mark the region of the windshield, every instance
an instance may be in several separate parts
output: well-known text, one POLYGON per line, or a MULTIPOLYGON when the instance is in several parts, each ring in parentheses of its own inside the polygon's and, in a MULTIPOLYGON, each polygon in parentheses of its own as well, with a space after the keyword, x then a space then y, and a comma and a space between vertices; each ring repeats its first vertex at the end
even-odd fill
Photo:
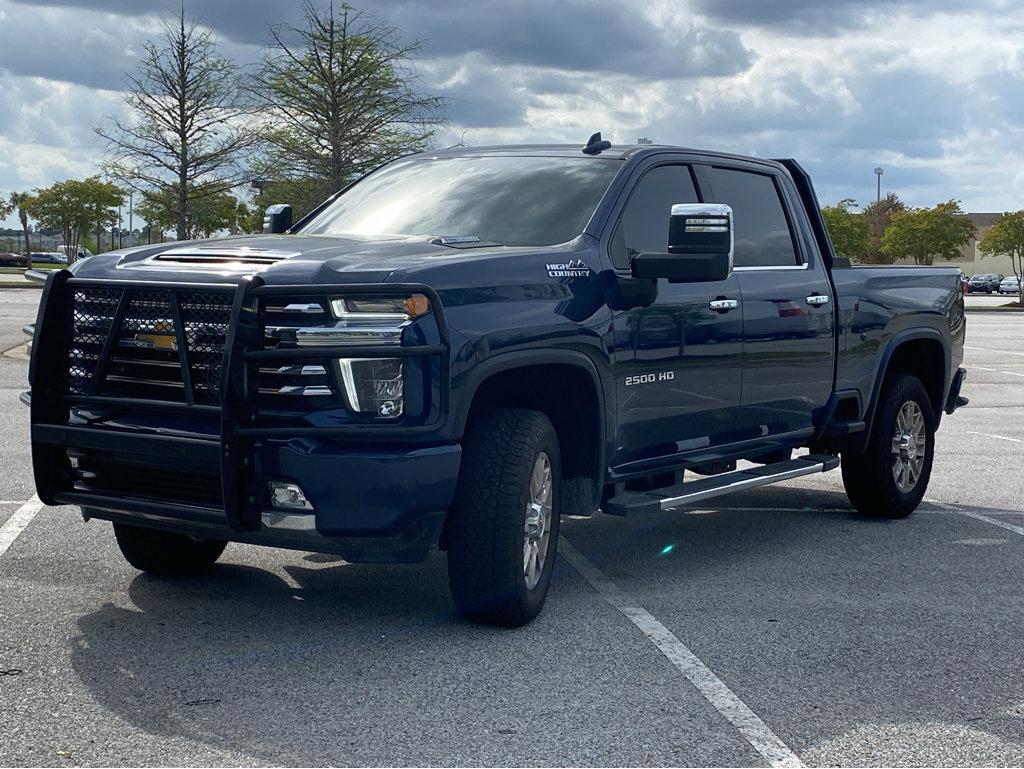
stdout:
POLYGON ((582 232, 622 161, 615 159, 515 156, 480 156, 399 160, 377 171, 352 187, 301 230, 303 234, 474 236, 484 241, 507 245, 553 245, 571 240, 582 232))

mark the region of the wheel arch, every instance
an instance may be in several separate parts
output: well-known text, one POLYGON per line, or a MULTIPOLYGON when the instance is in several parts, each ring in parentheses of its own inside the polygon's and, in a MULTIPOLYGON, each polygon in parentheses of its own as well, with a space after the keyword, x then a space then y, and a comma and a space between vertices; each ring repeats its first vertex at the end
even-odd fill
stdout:
POLYGON ((868 432, 872 429, 883 387, 893 373, 909 373, 918 377, 928 393, 933 409, 935 427, 937 427, 942 415, 949 376, 949 341, 939 330, 932 328, 918 328, 897 333, 889 339, 879 356, 877 371, 865 417, 868 432))
POLYGON ((592 359, 581 351, 566 349, 514 351, 493 356, 474 366, 470 379, 462 385, 453 424, 456 439, 461 439, 477 414, 489 407, 529 408, 546 414, 554 426, 560 442, 563 473, 563 492, 570 498, 564 499, 563 509, 589 509, 598 503, 603 482, 606 451, 607 397, 602 378, 592 359))

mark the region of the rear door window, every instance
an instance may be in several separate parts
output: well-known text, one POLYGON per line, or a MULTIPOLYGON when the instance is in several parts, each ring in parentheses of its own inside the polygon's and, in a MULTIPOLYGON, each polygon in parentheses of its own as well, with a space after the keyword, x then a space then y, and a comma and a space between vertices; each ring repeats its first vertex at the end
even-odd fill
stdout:
POLYGON ((729 205, 733 208, 735 246, 734 261, 735 267, 776 267, 797 266, 799 262, 789 221, 775 179, 769 175, 728 168, 712 167, 708 172, 715 201, 729 205))

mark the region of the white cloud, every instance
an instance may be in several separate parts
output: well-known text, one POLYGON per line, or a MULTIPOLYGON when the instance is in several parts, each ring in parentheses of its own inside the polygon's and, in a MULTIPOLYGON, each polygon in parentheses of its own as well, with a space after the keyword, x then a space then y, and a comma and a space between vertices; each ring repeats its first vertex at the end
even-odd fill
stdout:
MULTIPOLYGON (((519 11, 494 17, 493 3, 466 3, 467 13, 440 22, 438 0, 375 0, 355 4, 401 24, 409 37, 427 37, 418 67, 428 90, 450 96, 452 125, 439 144, 556 141, 581 143, 596 129, 615 141, 630 142, 645 134, 661 142, 761 155, 797 157, 810 168, 826 203, 843 197, 874 198, 874 165, 886 166, 883 184, 915 205, 956 197, 973 210, 1024 208, 1024 7, 1004 0, 979 0, 968 7, 945 0, 688 0, 654 0, 639 7, 621 0, 601 4, 601 16, 586 17, 584 3, 514 2, 519 11), (617 19, 632 49, 614 48, 617 34, 599 19, 617 19), (569 19, 584 20, 602 42, 583 40, 569 19)), ((92 173, 103 148, 91 130, 105 112, 118 108, 116 88, 156 22, 150 14, 166 5, 158 0, 65 0, 50 0, 47 8, 0 0, 0 78, 0 188, 38 186, 70 174, 92 173), (46 52, 21 54, 31 44, 46 52)), ((249 63, 256 58, 259 30, 269 22, 294 21, 295 6, 259 1, 245 18, 234 19, 211 4, 209 14, 226 38, 222 52, 249 63), (263 18, 267 13, 292 14, 293 18, 263 18)))

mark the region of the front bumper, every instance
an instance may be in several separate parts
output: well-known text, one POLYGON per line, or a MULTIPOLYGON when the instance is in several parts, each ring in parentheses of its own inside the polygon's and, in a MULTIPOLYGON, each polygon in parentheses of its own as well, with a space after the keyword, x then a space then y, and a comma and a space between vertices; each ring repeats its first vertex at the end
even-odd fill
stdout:
MULTIPOLYGON (((385 562, 420 560, 436 543, 457 482, 461 451, 459 445, 412 441, 432 430, 441 413, 434 409, 420 423, 385 426, 328 424, 287 427, 262 416, 251 382, 253 371, 264 361, 301 362, 307 351, 262 348, 262 308, 269 298, 312 291, 368 291, 368 287, 263 287, 257 281, 243 281, 236 286, 190 286, 76 279, 65 272, 51 276, 40 306, 30 368, 33 464, 37 491, 44 503, 80 505, 84 515, 238 541, 339 553, 347 560, 385 562), (220 389, 216 404, 159 402, 129 395, 107 397, 96 384, 88 392, 69 390, 67 377, 71 322, 69 293, 83 287, 121 290, 120 314, 133 292, 167 293, 175 318, 185 381, 188 375, 186 330, 174 292, 218 289, 235 293, 225 339, 220 389), (273 506, 269 481, 299 484, 311 508, 292 511, 273 506)), ((316 349, 316 355, 405 356, 406 360, 433 361, 434 370, 447 371, 447 332, 436 295, 424 286, 415 290, 430 294, 437 311, 437 335, 416 345, 385 348, 316 349)), ((115 345, 119 317, 115 315, 105 339, 93 343, 101 350, 95 371, 100 372, 115 345)), ((444 379, 435 388, 439 408, 448 396, 444 379)), ((397 293, 410 287, 388 286, 372 290, 397 293)))
POLYGON ((33 445, 61 459, 70 455, 117 469, 118 481, 105 486, 101 472, 93 482, 81 482, 70 465, 54 471, 52 487, 43 490, 49 503, 81 506, 86 517, 138 524, 235 541, 335 553, 352 562, 409 562, 421 560, 437 543, 444 516, 454 494, 462 451, 457 444, 427 447, 346 447, 333 442, 308 439, 268 440, 254 450, 256 506, 261 510, 261 526, 247 531, 232 527, 223 508, 182 492, 177 496, 167 488, 178 484, 200 486, 203 478, 216 475, 220 444, 213 440, 134 434, 96 427, 35 425, 33 429, 33 445), (301 486, 314 509, 307 511, 274 510, 268 490, 269 480, 291 481, 301 486))

